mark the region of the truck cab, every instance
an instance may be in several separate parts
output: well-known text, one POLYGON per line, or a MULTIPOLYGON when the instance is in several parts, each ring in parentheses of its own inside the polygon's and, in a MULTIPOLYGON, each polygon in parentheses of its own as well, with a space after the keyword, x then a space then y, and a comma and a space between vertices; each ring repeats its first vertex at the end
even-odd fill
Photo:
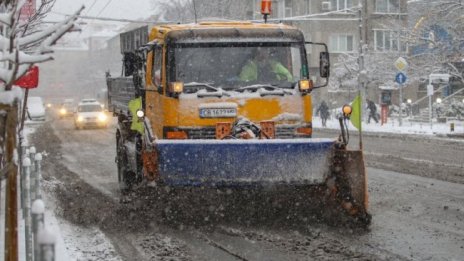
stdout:
POLYGON ((312 133, 312 102, 311 98, 312 84, 310 80, 304 40, 302 33, 296 28, 279 24, 255 24, 247 22, 200 23, 193 25, 175 25, 154 27, 149 35, 151 47, 148 53, 146 66, 145 113, 150 122, 151 133, 158 139, 217 139, 216 131, 218 123, 229 127, 241 117, 257 124, 262 123, 274 128, 271 135, 276 138, 310 138, 312 133))

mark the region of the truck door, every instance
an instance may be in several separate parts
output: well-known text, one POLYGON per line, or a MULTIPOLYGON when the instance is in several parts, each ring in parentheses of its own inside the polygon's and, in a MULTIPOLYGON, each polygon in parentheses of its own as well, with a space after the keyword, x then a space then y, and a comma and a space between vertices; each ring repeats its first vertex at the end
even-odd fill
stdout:
POLYGON ((152 126, 153 133, 158 137, 162 137, 163 114, 162 107, 162 97, 165 91, 165 79, 164 75, 165 71, 163 68, 163 46, 159 45, 155 45, 151 51, 148 56, 147 67, 147 72, 146 111, 146 115, 150 121, 152 126))

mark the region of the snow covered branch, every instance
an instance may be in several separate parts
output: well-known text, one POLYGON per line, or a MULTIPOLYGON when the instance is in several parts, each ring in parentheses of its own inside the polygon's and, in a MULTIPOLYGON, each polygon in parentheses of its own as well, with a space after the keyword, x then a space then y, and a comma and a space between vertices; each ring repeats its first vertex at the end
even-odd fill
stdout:
MULTIPOLYGON (((75 22, 83 8, 83 6, 72 15, 60 22, 49 26, 47 28, 28 33, 28 23, 19 23, 19 11, 26 0, 15 1, 4 7, 5 13, 0 13, 0 22, 9 27, 0 34, 0 80, 7 91, 11 88, 13 83, 20 77, 26 73, 33 64, 48 61, 54 58, 49 54, 51 51, 51 46, 55 44, 64 34, 73 28, 75 22)), ((43 15, 43 11, 49 9, 55 0, 41 0, 42 4, 38 12, 27 21, 31 21, 38 19, 43 15)))

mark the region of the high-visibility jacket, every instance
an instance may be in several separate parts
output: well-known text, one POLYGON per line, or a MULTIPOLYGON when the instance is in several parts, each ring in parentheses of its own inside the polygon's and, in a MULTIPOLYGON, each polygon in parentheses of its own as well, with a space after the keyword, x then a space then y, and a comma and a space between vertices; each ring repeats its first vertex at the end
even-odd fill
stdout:
POLYGON ((273 60, 269 61, 270 68, 260 68, 264 70, 269 70, 272 72, 266 72, 269 76, 269 73, 273 74, 268 77, 271 79, 264 79, 267 78, 259 74, 260 69, 258 65, 255 61, 250 60, 242 69, 241 74, 240 72, 239 78, 244 81, 255 81, 259 79, 262 80, 269 80, 271 81, 276 79, 281 81, 283 80, 290 81, 294 80, 292 74, 288 71, 286 67, 279 62, 273 60))
POLYGON ((131 130, 134 130, 142 134, 144 133, 144 127, 143 122, 142 122, 138 120, 137 111, 141 109, 142 109, 142 98, 140 97, 136 98, 135 98, 129 101, 128 106, 130 112, 132 116, 131 130))

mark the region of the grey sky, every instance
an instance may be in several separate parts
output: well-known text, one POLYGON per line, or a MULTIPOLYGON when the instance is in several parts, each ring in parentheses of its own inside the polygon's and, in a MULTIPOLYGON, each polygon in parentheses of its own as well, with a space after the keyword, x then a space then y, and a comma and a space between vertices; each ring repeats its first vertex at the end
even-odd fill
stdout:
POLYGON ((48 15, 48 20, 57 20, 63 17, 57 13, 63 13, 70 14, 76 11, 80 6, 85 5, 85 8, 81 15, 104 17, 107 18, 136 19, 148 17, 149 15, 153 14, 152 5, 153 0, 70 0, 57 0, 53 8, 52 13, 48 15))

